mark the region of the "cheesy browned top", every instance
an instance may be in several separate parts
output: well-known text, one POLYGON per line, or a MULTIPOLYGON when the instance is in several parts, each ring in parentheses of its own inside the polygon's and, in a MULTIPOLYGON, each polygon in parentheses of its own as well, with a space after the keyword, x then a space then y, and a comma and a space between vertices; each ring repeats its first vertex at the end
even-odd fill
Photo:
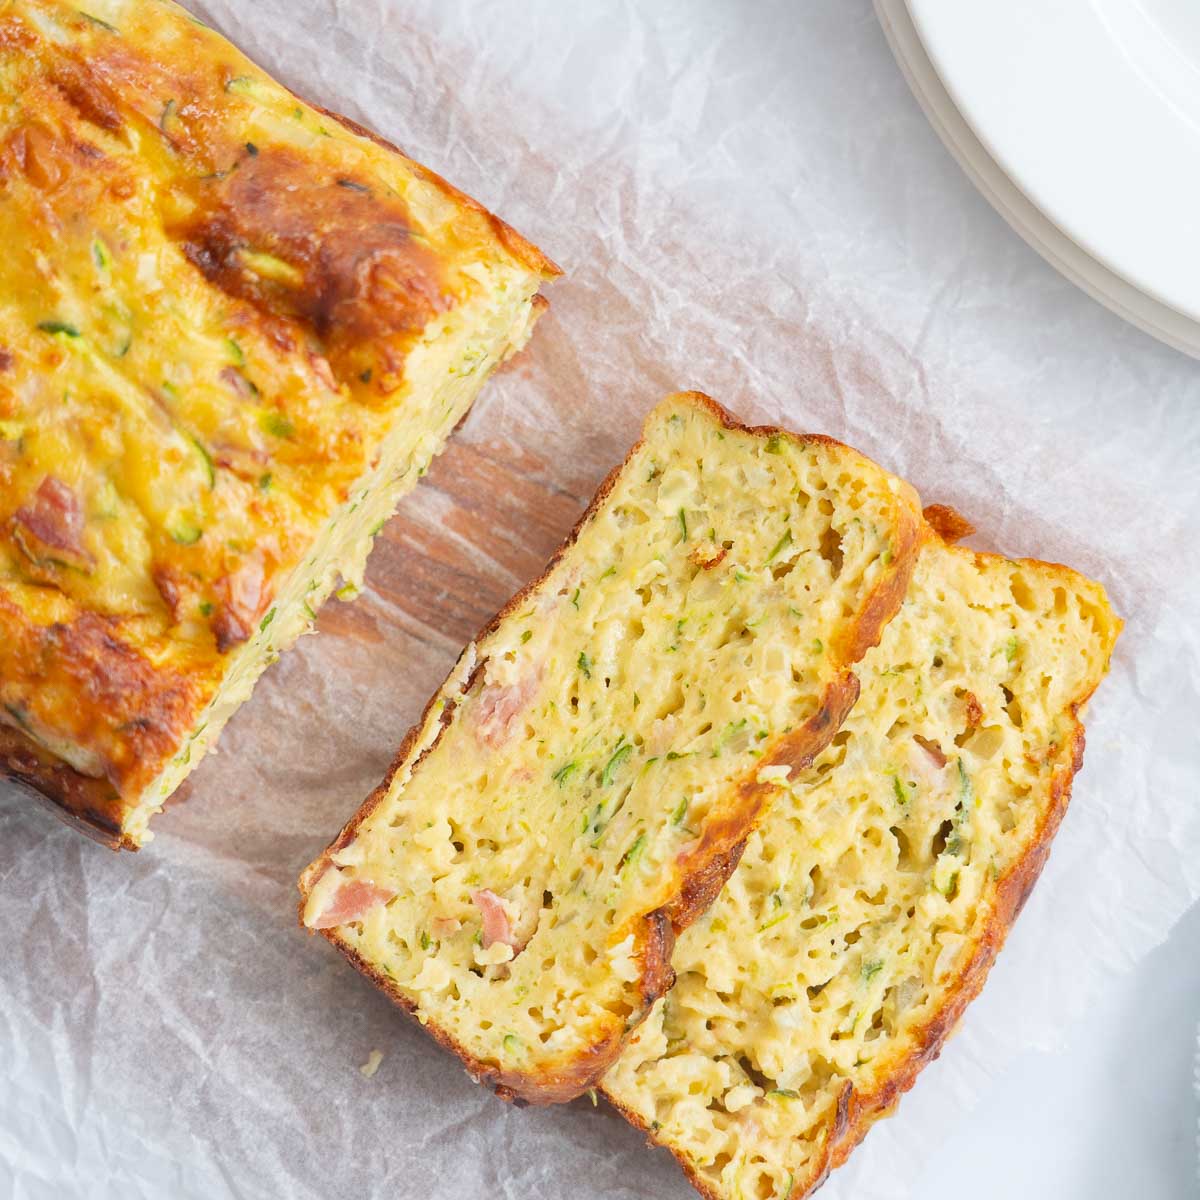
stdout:
POLYGON ((0 5, 0 658, 0 717, 121 794, 150 781, 215 691, 227 654, 269 618, 279 581, 298 565, 317 532, 373 462, 404 398, 406 359, 427 329, 488 285, 479 264, 499 261, 549 275, 554 267, 519 236, 425 169, 338 118, 302 103, 212 31, 167 0, 95 0, 83 9, 56 0, 12 0, 0 5))

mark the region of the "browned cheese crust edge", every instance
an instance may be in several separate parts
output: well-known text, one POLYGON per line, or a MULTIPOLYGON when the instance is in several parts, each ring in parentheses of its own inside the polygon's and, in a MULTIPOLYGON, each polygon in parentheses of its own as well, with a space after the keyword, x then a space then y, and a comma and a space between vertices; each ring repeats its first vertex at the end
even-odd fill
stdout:
MULTIPOLYGON (((510 1072, 479 1060, 431 1021, 422 1025, 434 1039, 460 1057, 473 1077, 505 1100, 538 1105, 567 1102, 595 1086, 620 1055, 630 1034, 675 982, 671 964, 675 935, 705 911, 735 868, 773 787, 748 778, 737 785, 740 806, 723 821, 713 823, 687 861, 676 896, 670 903, 645 915, 634 937, 642 956, 641 1008, 629 1017, 623 1030, 600 1038, 552 1071, 510 1072)), ((900 516, 891 563, 850 624, 854 633, 838 646, 843 669, 858 660, 878 639, 903 600, 921 547, 922 518, 915 492, 897 497, 900 516)), ((798 770, 810 764, 834 737, 858 696, 858 680, 845 668, 828 687, 820 709, 796 731, 779 739, 761 765, 786 764, 798 770)), ((360 825, 383 800, 441 694, 441 688, 430 700, 419 722, 407 734, 384 779, 336 838, 300 876, 300 921, 310 889, 331 865, 333 855, 352 841, 360 825)), ((538 577, 510 599, 474 639, 477 643, 492 633, 548 577, 610 493, 622 471, 644 444, 644 434, 603 481, 578 521, 538 577)), ((766 438, 782 435, 801 445, 815 443, 862 455, 823 435, 801 435, 773 426, 745 426, 708 395, 692 391, 675 396, 707 411, 724 428, 766 438)), ((319 930, 351 963, 371 979, 401 1008, 415 1016, 415 1007, 385 974, 373 968, 332 929, 319 930)), ((452 701, 442 711, 443 729, 454 711, 452 701)), ((423 754, 411 766, 418 771, 423 754)))

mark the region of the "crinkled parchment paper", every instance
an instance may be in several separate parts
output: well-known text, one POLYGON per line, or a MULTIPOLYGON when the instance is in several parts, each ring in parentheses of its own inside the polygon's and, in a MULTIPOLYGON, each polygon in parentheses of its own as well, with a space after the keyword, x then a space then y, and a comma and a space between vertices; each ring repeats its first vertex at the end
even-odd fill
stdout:
POLYGON ((527 357, 490 386, 451 449, 380 539, 364 596, 323 613, 321 631, 273 667, 142 854, 117 856, 87 843, 14 794, 0 796, 0 1195, 13 1198, 154 1197, 685 1197, 691 1194, 672 1163, 600 1106, 521 1112, 494 1100, 295 919, 295 876, 363 798, 467 636, 546 558, 661 393, 703 387, 742 415, 841 437, 975 519, 980 545, 1067 562, 1103 580, 1127 625, 1112 672, 1090 710, 1086 763, 1048 867, 980 1001, 937 1066, 826 1189, 828 1199, 904 1196, 951 1121, 1021 1049, 1054 1045, 1067 1023, 1163 938, 1200 892, 1200 465, 1200 369, 1118 321, 1059 278, 976 195, 924 124, 864 0, 662 0, 654 4, 545 0, 208 0, 196 9, 304 96, 370 124, 491 206, 542 245, 567 270, 527 357), (372 1079, 359 1072, 373 1048, 384 1055, 372 1079))

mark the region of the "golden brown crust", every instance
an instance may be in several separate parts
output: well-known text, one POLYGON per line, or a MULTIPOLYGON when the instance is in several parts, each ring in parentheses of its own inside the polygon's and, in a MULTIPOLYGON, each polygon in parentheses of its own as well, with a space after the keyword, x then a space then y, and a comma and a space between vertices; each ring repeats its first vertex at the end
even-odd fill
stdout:
MULTIPOLYGON (((757 778, 746 778, 738 785, 739 803, 737 808, 706 828, 699 843, 680 863, 681 887, 677 897, 666 909, 676 933, 680 933, 708 909, 740 861, 747 838, 757 824, 776 785, 758 782, 757 778)), ((796 730, 781 737, 764 757, 760 766, 787 765, 793 772, 806 769, 827 746, 843 723, 857 699, 859 692, 858 679, 848 671, 828 686, 817 713, 796 730)))
POLYGON ((857 663, 878 642, 887 623, 898 610, 907 592, 919 552, 923 531, 919 510, 914 506, 899 504, 897 514, 897 532, 892 548, 892 563, 879 586, 871 591, 865 599, 855 620, 848 625, 841 647, 842 661, 847 664, 857 663))
POLYGON ((362 341, 416 334, 453 302, 442 280, 442 265, 432 251, 414 239, 408 208, 391 196, 378 195, 371 183, 340 170, 326 174, 292 149, 265 147, 240 157, 237 170, 200 177, 191 187, 194 209, 173 232, 186 256, 217 288, 275 317, 302 322, 322 338, 334 375, 345 376, 359 364, 342 362, 346 355, 361 350, 362 341), (277 257, 291 268, 284 277, 265 276, 245 269, 243 253, 248 245, 277 257))
MULTIPOLYGON (((503 1098, 540 1105, 568 1101, 596 1084, 619 1056, 629 1036, 675 979, 669 964, 675 935, 704 912, 736 867, 747 839, 774 785, 747 778, 738 785, 739 805, 722 822, 714 822, 678 867, 676 894, 669 903, 646 914, 634 940, 642 951, 641 1009, 627 1017, 623 1029, 597 1038, 586 1051, 551 1071, 513 1072, 477 1060, 430 1021, 423 1027, 467 1063, 469 1072, 503 1098)), ((846 667, 878 640, 882 630, 900 606, 920 548, 920 509, 916 494, 904 484, 897 495, 897 540, 892 549, 892 559, 851 625, 864 627, 842 640, 840 666, 846 667)), ((819 709, 799 729, 779 739, 760 765, 806 767, 830 743, 858 696, 858 680, 845 669, 828 687, 819 709)), ((359 826, 384 799, 442 694, 440 689, 404 740, 382 784, 376 788, 327 849, 301 874, 300 920, 310 890, 332 864, 333 855, 353 841, 359 826)), ((586 524, 608 497, 622 471, 644 444, 643 436, 601 483, 593 498, 540 575, 510 599, 475 637, 479 644, 509 615, 520 610, 578 539, 586 524)), ((690 392, 676 396, 706 410, 725 428, 767 438, 783 436, 797 443, 830 446, 858 455, 834 440, 818 435, 800 435, 771 426, 746 426, 704 393, 690 392)), ((413 1014, 415 1007, 384 974, 374 969, 337 937, 336 927, 319 931, 352 963, 376 982, 400 1007, 413 1014)), ((478 675, 482 662, 462 686, 466 693, 478 675)), ((440 716, 444 726, 453 709, 450 702, 440 716)))
MULTIPOLYGON (((66 620, 43 626, 21 622, 15 605, 0 593, 0 618, 7 635, 0 646, 0 681, 19 680, 32 694, 25 704, 6 704, 9 720, 35 734, 39 727, 53 727, 56 733, 91 749, 97 760, 97 777, 104 777, 115 795, 136 791, 149 782, 162 759, 172 754, 191 726, 200 689, 197 681, 152 660, 123 636, 120 619, 83 611, 66 620), (75 701, 66 713, 59 695, 63 690, 75 701)), ((121 818, 118 811, 107 812, 102 829, 121 818)), ((100 793, 88 790, 98 802, 100 793)))
MULTIPOLYGON (((373 130, 343 115, 315 106, 320 111, 353 132, 406 159, 411 168, 423 179, 439 188, 446 196, 462 206, 476 212, 488 222, 498 238, 508 251, 527 268, 540 274, 548 281, 561 276, 562 270, 553 261, 506 222, 492 213, 478 202, 455 187, 438 174, 407 156, 402 149, 373 130)), ((539 298, 542 306, 547 304, 544 298, 539 298)))
POLYGON ((107 780, 87 777, 48 754, 18 730, 0 724, 0 775, 11 781, 69 825, 94 840, 112 849, 137 849, 121 828, 119 795, 107 780))

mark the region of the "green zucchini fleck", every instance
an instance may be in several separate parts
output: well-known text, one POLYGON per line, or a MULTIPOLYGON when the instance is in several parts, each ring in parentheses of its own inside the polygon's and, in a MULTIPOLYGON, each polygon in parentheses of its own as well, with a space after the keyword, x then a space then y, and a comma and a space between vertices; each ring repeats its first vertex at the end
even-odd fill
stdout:
POLYGON ((185 433, 185 437, 190 441, 200 457, 205 473, 209 490, 214 490, 216 479, 215 464, 210 454, 201 442, 195 437, 189 433, 185 433))
POLYGON ((758 932, 763 932, 769 929, 787 919, 793 915, 793 911, 789 909, 785 909, 758 927, 758 932))
POLYGON ((120 30, 112 24, 81 9, 76 9, 78 15, 92 25, 114 35, 120 35, 120 30))
POLYGON ((685 818, 689 803, 689 798, 684 796, 671 814, 671 824, 674 826, 679 826, 685 818))
POLYGON ((768 438, 765 449, 768 454, 778 455, 783 453, 783 441, 781 435, 777 434, 773 434, 768 438))
POLYGON ((579 768, 579 763, 575 760, 571 760, 555 771, 552 775, 552 779, 561 786, 569 779, 571 775, 577 772, 579 768))
POLYGON ((273 606, 265 615, 260 623, 260 632, 265 631, 272 622, 278 610, 273 606))
POLYGON ((92 253, 93 259, 98 269, 103 270, 107 269, 110 265, 111 261, 111 257, 104 243, 97 236, 92 243, 92 253))
POLYGON ((965 769, 961 756, 957 761, 957 768, 959 779, 959 799, 958 806, 965 817, 974 799, 974 790, 972 782, 965 769))
POLYGON ((793 538, 789 527, 776 544, 768 556, 764 565, 768 565, 775 560, 782 551, 792 544, 793 538))
POLYGON ((678 515, 678 519, 681 530, 680 542, 686 542, 689 537, 686 513, 684 509, 680 508, 678 515))
POLYGON ((244 75, 229 79, 225 85, 225 92, 232 94, 240 94, 264 100, 274 99, 274 94, 270 88, 264 85, 263 81, 253 76, 244 75))
POLYGON ((631 867, 635 866, 645 850, 646 842, 646 834, 642 831, 625 852, 618 864, 617 872, 622 873, 631 867))
POLYGON ((63 336, 74 339, 81 336, 79 329, 70 323, 58 320, 47 320, 38 322, 37 329, 48 334, 63 336))
POLYGON ((586 679, 591 679, 591 674, 592 662, 585 652, 581 651, 577 661, 577 667, 584 675, 586 679))
POLYGON ((175 542, 181 545, 192 545, 199 541, 203 532, 200 526, 186 518, 181 518, 168 528, 168 533, 175 542))
POLYGON ((281 439, 289 439, 295 435, 295 427, 291 420, 284 414, 276 410, 267 410, 261 415, 259 423, 264 432, 281 439))
POLYGON ((594 848, 599 846, 609 819, 605 802, 603 801, 593 808, 590 814, 585 810, 583 817, 582 832, 592 834, 590 845, 594 848))
POLYGON ((606 787, 612 784, 616 772, 632 754, 633 748, 632 743, 626 742, 623 734, 616 748, 603 769, 601 777, 601 785, 606 787))
POLYGON ((861 971, 862 981, 868 985, 872 980, 883 968, 885 964, 883 959, 874 959, 864 962, 861 971))
POLYGON ((419 943, 422 950, 428 950, 432 944, 428 931, 422 930, 419 937, 419 943))
POLYGON ((729 723, 718 736, 714 744, 711 757, 715 758, 721 755, 726 744, 738 733, 745 729, 749 723, 748 718, 743 718, 738 721, 729 723))

